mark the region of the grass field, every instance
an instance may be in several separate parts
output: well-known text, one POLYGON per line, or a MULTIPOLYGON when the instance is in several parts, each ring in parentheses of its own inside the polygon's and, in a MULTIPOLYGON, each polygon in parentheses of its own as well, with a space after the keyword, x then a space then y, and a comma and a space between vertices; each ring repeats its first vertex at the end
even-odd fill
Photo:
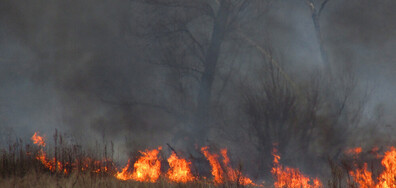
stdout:
POLYGON ((39 173, 32 171, 21 177, 14 176, 0 179, 0 187, 9 188, 15 187, 16 188, 84 188, 152 188, 201 188, 222 187, 226 188, 243 187, 232 183, 227 183, 217 186, 209 182, 199 181, 188 183, 181 183, 179 184, 175 183, 171 183, 162 177, 158 182, 152 183, 145 183, 133 181, 122 181, 117 179, 113 177, 106 176, 102 176, 87 174, 82 174, 74 173, 67 177, 63 176, 58 176, 53 174, 45 173, 39 173))
MULTIPOLYGON (((168 174, 171 169, 180 172, 189 168, 188 162, 174 153, 173 160, 181 163, 171 163, 168 157, 169 166, 161 168, 161 163, 166 161, 157 157, 160 149, 147 150, 132 158, 133 160, 124 167, 120 167, 109 158, 89 153, 80 146, 76 145, 67 145, 62 143, 62 139, 55 138, 55 147, 49 148, 40 136, 33 144, 24 144, 21 139, 4 149, 0 149, 0 187, 29 188, 55 187, 74 188, 93 187, 97 188, 112 187, 129 188, 133 187, 154 188, 160 187, 169 188, 178 188, 189 187, 193 188, 214 187, 230 188, 237 187, 316 188, 327 187, 331 188, 386 187, 396 187, 396 148, 392 147, 382 151, 372 149, 369 154, 360 148, 356 148, 346 152, 345 159, 337 161, 329 161, 329 177, 314 178, 306 176, 301 170, 281 165, 280 156, 274 152, 274 160, 271 172, 274 179, 269 178, 266 184, 254 182, 242 174, 240 170, 231 166, 225 149, 221 156, 216 157, 216 153, 210 153, 206 147, 202 148, 204 154, 211 166, 212 175, 200 176, 197 172, 193 173, 188 169, 190 180, 185 182, 172 180, 168 174), (136 178, 133 173, 138 173, 137 163, 141 165, 143 179, 136 178), (145 173, 153 170, 157 164, 156 171, 151 174, 145 173), (223 158, 226 162, 220 161, 219 157, 223 158)), ((107 153, 105 146, 103 153, 107 153)))

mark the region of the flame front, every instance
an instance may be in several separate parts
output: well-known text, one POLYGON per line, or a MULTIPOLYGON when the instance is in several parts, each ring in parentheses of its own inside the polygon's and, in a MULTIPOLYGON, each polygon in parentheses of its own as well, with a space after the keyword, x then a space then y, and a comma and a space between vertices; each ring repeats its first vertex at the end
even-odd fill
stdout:
POLYGON ((223 179, 224 175, 223 175, 224 173, 222 169, 218 159, 220 157, 216 154, 212 154, 208 151, 208 147, 207 146, 201 148, 201 152, 202 152, 209 162, 211 167, 212 167, 212 171, 211 172, 214 178, 214 182, 217 184, 219 184, 223 183, 223 179))
POLYGON ((168 179, 174 182, 178 182, 185 183, 190 182, 195 180, 195 177, 192 175, 190 167, 191 166, 191 162, 184 159, 179 158, 176 154, 177 153, 172 152, 171 156, 167 159, 168 162, 170 167, 167 173, 167 175, 168 179))
POLYGON ((139 152, 143 155, 134 163, 134 169, 132 173, 132 174, 128 171, 129 167, 129 160, 126 167, 124 167, 122 171, 116 174, 116 178, 123 180, 128 180, 132 179, 136 181, 145 182, 156 182, 160 176, 161 170, 160 172, 161 166, 160 158, 158 157, 159 151, 163 148, 159 147, 158 149, 148 150, 139 152))
POLYGON ((274 155, 273 166, 271 172, 273 175, 275 180, 274 185, 277 188, 282 188, 286 187, 291 188, 318 188, 323 187, 321 182, 318 178, 314 179, 312 179, 304 175, 297 169, 282 166, 279 161, 281 156, 277 154, 277 150, 275 147, 272 154, 274 155))
POLYGON ((132 173, 128 172, 128 171, 130 167, 130 161, 129 159, 127 165, 123 168, 121 172, 117 172, 116 176, 114 176, 118 179, 123 180, 127 180, 132 179, 132 173))
POLYGON ((396 183, 396 148, 392 147, 391 147, 389 151, 385 152, 385 154, 383 160, 382 159, 381 163, 385 168, 385 169, 380 175, 378 179, 379 179, 379 182, 377 186, 379 188, 386 188, 395 187, 396 183))
POLYGON ((39 145, 40 149, 37 154, 36 159, 40 161, 44 167, 52 172, 60 172, 65 174, 69 174, 71 168, 77 168, 79 165, 82 168, 78 170, 84 171, 88 170, 88 167, 91 167, 92 171, 98 173, 102 172, 106 172, 108 171, 107 167, 102 164, 107 163, 113 163, 107 159, 105 159, 102 161, 93 160, 90 158, 85 158, 81 161, 76 161, 70 164, 69 162, 65 162, 63 163, 59 161, 54 157, 51 159, 49 159, 43 149, 46 145, 44 136, 40 136, 38 132, 35 132, 33 136, 31 138, 34 144, 39 145), (77 164, 81 163, 81 165, 77 164))
POLYGON ((217 184, 222 184, 225 180, 233 182, 238 182, 238 184, 243 185, 255 185, 252 180, 243 175, 240 171, 241 170, 236 170, 231 167, 230 165, 230 161, 227 154, 227 149, 221 149, 221 153, 223 158, 223 164, 225 168, 226 174, 224 171, 218 159, 220 157, 216 154, 211 154, 208 150, 208 146, 200 148, 202 152, 209 162, 212 168, 212 174, 214 178, 214 182, 217 184))
MULTIPOLYGON (((52 172, 58 172, 68 174, 73 170, 94 172, 92 173, 106 173, 114 175, 115 178, 122 180, 131 180, 143 182, 156 182, 159 178, 161 174, 161 159, 158 155, 162 148, 150 150, 140 151, 141 155, 133 165, 133 170, 131 161, 129 159, 127 165, 120 171, 114 174, 112 173, 116 169, 113 162, 110 159, 96 160, 86 157, 80 159, 76 159, 72 162, 66 162, 57 160, 56 156, 51 159, 49 159, 43 149, 46 145, 44 137, 40 136, 37 131, 31 138, 34 144, 38 145, 40 149, 37 154, 36 159, 40 161, 45 168, 52 172)), ((241 185, 248 185, 259 186, 242 174, 240 169, 235 169, 231 167, 231 163, 227 153, 227 149, 221 149, 222 165, 219 160, 220 156, 209 152, 209 147, 201 147, 201 151, 207 159, 211 167, 211 172, 213 176, 213 181, 216 185, 225 183, 226 181, 235 182, 241 185)), ((295 188, 319 188, 323 186, 319 179, 311 179, 301 174, 299 170, 282 166, 279 162, 280 158, 275 148, 273 153, 274 159, 274 166, 271 171, 275 179, 274 188, 281 188, 286 187, 295 188)), ((177 156, 173 151, 171 155, 167 160, 170 168, 165 175, 169 181, 180 183, 186 183, 199 179, 193 175, 190 168, 191 162, 177 156)), ((382 164, 386 169, 379 178, 379 182, 377 188, 385 188, 390 187, 395 184, 396 160, 396 149, 392 148, 386 155, 382 161, 382 164)), ((367 171, 367 166, 363 169, 350 173, 360 185, 366 185, 367 188, 374 184, 371 178, 371 173, 367 171)))
POLYGON ((363 169, 358 169, 355 171, 351 171, 350 174, 353 178, 354 177, 355 182, 357 182, 360 186, 360 188, 370 188, 374 187, 375 184, 372 178, 372 174, 371 172, 367 170, 367 163, 365 163, 363 169))
POLYGON ((38 132, 35 132, 33 136, 31 138, 34 144, 38 145, 40 148, 39 152, 38 150, 38 156, 37 154, 36 159, 40 161, 44 166, 44 167, 49 169, 50 171, 54 172, 56 168, 54 159, 53 161, 48 159, 45 152, 44 153, 43 147, 45 147, 46 146, 45 139, 42 135, 41 137, 38 132))
POLYGON ((367 163, 364 164, 364 168, 362 169, 357 169, 354 171, 350 171, 350 175, 354 178, 354 180, 360 187, 365 188, 375 187, 378 188, 395 188, 396 182, 396 148, 392 147, 387 151, 386 151, 382 160, 381 163, 384 168, 383 172, 379 175, 377 180, 377 184, 374 183, 371 172, 367 170, 367 163))
POLYGON ((233 182, 237 182, 241 185, 255 185, 252 180, 242 175, 242 173, 238 170, 233 169, 230 165, 230 160, 228 157, 227 153, 227 149, 223 149, 222 148, 221 153, 223 157, 223 163, 225 167, 227 172, 227 176, 229 179, 229 180, 233 182))

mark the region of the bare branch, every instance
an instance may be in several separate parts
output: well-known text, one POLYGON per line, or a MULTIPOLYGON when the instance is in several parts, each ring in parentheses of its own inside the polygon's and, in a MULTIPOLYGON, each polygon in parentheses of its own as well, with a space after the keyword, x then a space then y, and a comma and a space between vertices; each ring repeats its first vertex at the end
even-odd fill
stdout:
POLYGON ((309 6, 312 12, 312 14, 316 15, 319 19, 321 12, 322 12, 329 1, 330 0, 324 0, 320 5, 319 9, 318 10, 315 6, 315 4, 314 0, 306 0, 307 5, 309 6))
POLYGON ((329 1, 330 0, 324 0, 324 2, 322 2, 320 9, 318 11, 318 17, 320 17, 321 12, 322 12, 326 5, 329 1))
POLYGON ((197 45, 199 50, 201 54, 202 55, 198 57, 201 59, 202 62, 204 59, 203 57, 205 56, 205 49, 202 44, 198 41, 188 29, 184 29, 181 31, 184 31, 190 38, 193 42, 193 43, 197 45))
POLYGON ((238 35, 242 38, 248 43, 253 46, 261 53, 267 58, 268 58, 272 65, 276 67, 287 81, 298 91, 299 91, 298 87, 297 86, 290 78, 287 73, 283 71, 283 70, 276 60, 273 58, 271 54, 255 42, 252 40, 241 31, 238 31, 238 35))

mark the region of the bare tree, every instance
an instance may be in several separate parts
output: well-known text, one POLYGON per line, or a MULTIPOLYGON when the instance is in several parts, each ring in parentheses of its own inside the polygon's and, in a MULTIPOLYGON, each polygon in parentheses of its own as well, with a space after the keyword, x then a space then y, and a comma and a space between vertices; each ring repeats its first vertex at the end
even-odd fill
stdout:
MULTIPOLYGON (((347 146, 348 140, 359 125, 368 95, 360 90, 352 73, 342 73, 337 80, 331 79, 325 75, 314 74, 309 81, 297 81, 293 82, 297 86, 292 86, 291 82, 288 82, 279 69, 273 66, 273 64, 268 62, 260 71, 265 73, 259 79, 259 84, 245 86, 242 90, 243 101, 242 105, 249 122, 248 128, 243 128, 251 138, 252 142, 261 156, 266 156, 261 159, 261 169, 265 168, 271 162, 269 154, 272 148, 274 143, 276 143, 280 153, 284 153, 284 160, 288 160, 289 155, 294 160, 298 158, 300 154, 304 154, 299 162, 314 160, 313 156, 323 155, 322 159, 329 157, 336 159, 340 154, 343 148, 347 146)), ((313 165, 313 161, 304 165, 306 166, 313 165)))
POLYGON ((319 45, 321 58, 323 63, 325 66, 325 68, 330 68, 330 64, 328 58, 327 51, 325 50, 324 43, 321 30, 320 22, 320 18, 323 11, 329 0, 321 0, 320 2, 316 0, 306 0, 306 2, 308 5, 311 11, 311 15, 315 31, 317 40, 319 45))
POLYGON ((248 17, 263 15, 259 10, 266 1, 256 0, 202 0, 198 1, 192 0, 168 0, 164 1, 156 0, 142 0, 137 2, 148 4, 152 7, 160 7, 162 19, 158 23, 153 26, 152 34, 157 39, 157 43, 161 48, 162 59, 158 63, 172 69, 179 79, 192 78, 193 84, 191 82, 179 84, 176 88, 183 93, 186 89, 186 85, 195 85, 190 98, 195 102, 186 104, 195 104, 192 113, 192 121, 190 129, 190 136, 195 135, 195 142, 203 143, 210 129, 213 89, 213 85, 216 78, 219 62, 223 53, 222 48, 224 41, 231 42, 235 39, 229 36, 233 33, 239 32, 240 25, 247 23, 248 17), (164 14, 164 10, 169 12, 164 14))

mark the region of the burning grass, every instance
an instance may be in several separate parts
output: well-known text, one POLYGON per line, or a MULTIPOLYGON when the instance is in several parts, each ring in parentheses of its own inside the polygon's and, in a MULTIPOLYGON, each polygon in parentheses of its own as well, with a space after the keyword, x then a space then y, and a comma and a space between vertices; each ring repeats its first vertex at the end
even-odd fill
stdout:
POLYGON ((142 182, 155 182, 159 179, 161 172, 161 164, 159 156, 158 158, 159 151, 163 148, 159 147, 158 149, 148 150, 139 152, 143 155, 134 163, 133 168, 134 166, 132 173, 130 170, 130 160, 129 160, 127 165, 123 168, 121 172, 117 172, 116 176, 114 176, 118 179, 123 180, 132 180, 142 182))
POLYGON ((178 182, 185 183, 194 181, 197 179, 193 175, 190 168, 191 164, 191 162, 181 158, 179 158, 175 152, 172 152, 172 154, 167 160, 170 166, 169 170, 168 170, 166 175, 169 180, 173 182, 178 182))
POLYGON ((322 183, 321 182, 318 178, 313 179, 309 177, 304 175, 297 169, 282 166, 280 163, 280 157, 275 147, 273 153, 274 158, 273 163, 274 165, 271 171, 273 175, 275 180, 274 185, 275 188, 281 188, 285 187, 296 188, 319 188, 323 187, 322 183))
POLYGON ((375 158, 381 159, 381 167, 377 166, 376 170, 375 170, 373 162, 371 164, 371 172, 368 168, 368 163, 366 162, 363 163, 363 166, 359 166, 358 161, 359 156, 360 152, 356 153, 353 170, 350 170, 349 173, 353 178, 353 182, 351 184, 356 183, 359 187, 366 188, 392 188, 396 187, 396 147, 390 147, 387 151, 386 150, 382 156, 377 153, 369 153, 372 155, 374 154, 375 158), (377 173, 375 176, 372 171, 376 171, 377 173))
POLYGON ((12 187, 47 187, 50 185, 62 185, 74 187, 125 187, 173 187, 177 185, 177 187, 229 187, 247 185, 254 186, 253 181, 242 175, 241 171, 231 168, 229 159, 225 148, 221 151, 224 158, 223 165, 219 167, 224 175, 220 182, 216 182, 216 179, 209 178, 204 177, 192 172, 192 163, 172 149, 171 155, 166 159, 161 159, 160 154, 162 147, 150 150, 139 151, 139 155, 130 159, 124 167, 118 167, 110 158, 106 157, 101 159, 87 154, 78 146, 64 146, 62 143, 62 136, 56 132, 54 137, 55 141, 55 146, 52 156, 48 150, 45 136, 37 132, 31 137, 31 141, 34 145, 27 144, 26 148, 22 148, 22 140, 10 147, 8 151, 2 151, 0 167, 2 182, 0 186, 9 187, 8 185, 12 185, 12 187), (161 166, 166 161, 169 166, 161 166))
POLYGON ((75 145, 66 147, 62 142, 62 137, 56 130, 54 137, 55 143, 55 147, 51 156, 47 150, 46 137, 37 132, 31 137, 31 141, 34 145, 27 144, 24 149, 21 140, 9 147, 8 151, 2 151, 0 170, 2 179, 0 186, 6 187, 46 187, 60 185, 68 187, 143 187, 172 187, 177 185, 179 187, 255 187, 264 185, 259 185, 242 173, 241 166, 237 169, 232 166, 227 149, 220 149, 219 154, 214 151, 210 151, 210 147, 202 147, 201 151, 211 168, 211 176, 206 177, 200 174, 196 171, 192 171, 193 166, 192 162, 176 152, 173 148, 170 156, 166 159, 160 158, 161 146, 155 149, 140 151, 138 156, 131 158, 124 167, 118 167, 109 157, 99 158, 84 153, 80 146, 75 145), (166 162, 170 166, 162 167, 163 162, 166 162))
MULTIPOLYGON (((55 147, 53 156, 49 157, 47 150, 46 138, 36 132, 31 139, 35 147, 27 143, 24 147, 21 139, 14 144, 9 146, 8 151, 3 150, 1 155, 0 172, 1 176, 0 187, 59 187, 58 185, 69 187, 264 187, 287 188, 317 188, 326 187, 337 188, 341 187, 382 188, 396 187, 396 148, 391 147, 382 151, 378 147, 365 152, 362 148, 347 149, 344 153, 344 159, 337 162, 331 162, 332 178, 325 184, 318 178, 312 178, 304 174, 297 168, 286 167, 281 164, 281 158, 275 146, 272 154, 274 158, 271 173, 273 177, 273 184, 262 184, 256 183, 242 172, 241 167, 237 168, 233 167, 227 153, 227 149, 221 149, 218 153, 202 146, 201 151, 211 168, 211 176, 206 177, 192 170, 193 166, 192 162, 173 150, 167 159, 162 159, 160 154, 162 147, 140 151, 138 156, 131 158, 124 167, 118 167, 109 157, 96 158, 83 152, 81 148, 76 146, 64 147, 59 143, 55 147), (166 162, 169 166, 161 166, 166 162)), ((56 134, 55 139, 62 138, 56 134)))
MULTIPOLYGON (((121 181, 131 180, 139 182, 147 182, 156 183, 161 176, 161 158, 158 156, 162 148, 140 151, 140 156, 133 164, 133 169, 131 164, 131 160, 129 160, 126 166, 119 171, 110 159, 96 160, 86 157, 79 160, 75 159, 74 161, 70 160, 67 162, 57 160, 57 156, 55 156, 51 159, 49 159, 44 151, 45 143, 45 138, 36 132, 31 138, 33 143, 37 145, 39 149, 35 158, 48 170, 53 173, 60 173, 65 175, 69 175, 73 171, 87 172, 100 174, 104 174, 107 176, 112 176, 121 181)), ((242 175, 241 171, 233 169, 230 165, 230 161, 227 155, 227 150, 225 149, 221 150, 223 161, 223 166, 220 165, 218 154, 210 154, 207 147, 203 147, 201 150, 204 155, 208 160, 212 168, 212 174, 214 178, 213 182, 217 185, 223 184, 226 182, 236 182, 237 185, 249 185, 256 186, 252 180, 242 175)), ((199 179, 191 173, 191 162, 179 156, 173 151, 171 156, 166 160, 169 164, 169 168, 165 176, 169 182, 182 183, 192 182, 199 179)))

